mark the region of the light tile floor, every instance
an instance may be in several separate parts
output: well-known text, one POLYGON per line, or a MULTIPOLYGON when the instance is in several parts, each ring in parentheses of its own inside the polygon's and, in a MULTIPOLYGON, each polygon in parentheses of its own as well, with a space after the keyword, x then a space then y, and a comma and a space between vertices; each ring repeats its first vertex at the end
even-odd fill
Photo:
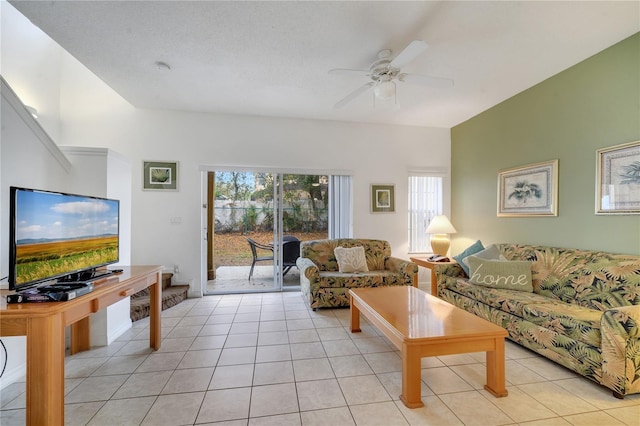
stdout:
MULTIPOLYGON (((422 359, 422 395, 425 408, 409 410, 398 399, 401 383, 401 361, 398 353, 363 318, 362 333, 349 333, 349 309, 323 309, 313 312, 306 307, 298 292, 211 296, 200 299, 190 299, 163 312, 162 348, 156 353, 148 349, 148 319, 135 322, 133 328, 111 345, 66 357, 66 423, 70 425, 175 425, 207 424, 232 425, 505 425, 640 425, 640 395, 629 396, 622 400, 615 399, 610 391, 508 341, 506 367, 508 398, 495 398, 482 389, 485 378, 484 353, 475 353, 422 359)), ((0 423, 4 426, 25 424, 25 382, 17 382, 4 389, 0 396, 0 423)))

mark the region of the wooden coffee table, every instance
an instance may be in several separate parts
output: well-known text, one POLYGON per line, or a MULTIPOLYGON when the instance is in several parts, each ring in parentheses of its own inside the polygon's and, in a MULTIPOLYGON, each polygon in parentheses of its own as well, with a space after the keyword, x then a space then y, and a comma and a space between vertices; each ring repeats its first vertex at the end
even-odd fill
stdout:
POLYGON ((508 395, 505 385, 505 358, 504 339, 508 334, 506 330, 490 322, 465 311, 412 286, 393 286, 389 287, 349 289, 351 321, 351 332, 360 332, 360 312, 389 339, 402 353, 402 392, 399 399, 409 408, 418 408, 424 405, 421 400, 421 357, 486 351, 486 370, 487 382, 484 388, 496 397, 503 397, 508 395))

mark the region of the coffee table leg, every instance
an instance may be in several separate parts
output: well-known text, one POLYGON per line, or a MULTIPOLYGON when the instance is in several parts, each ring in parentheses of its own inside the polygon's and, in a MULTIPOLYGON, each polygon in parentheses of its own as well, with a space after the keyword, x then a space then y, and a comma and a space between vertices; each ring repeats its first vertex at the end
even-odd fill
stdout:
POLYGON ((495 338, 495 351, 487 351, 486 356, 486 367, 487 383, 484 387, 486 390, 496 397, 503 397, 508 395, 505 385, 505 358, 504 337, 495 338))
POLYGON ((414 347, 409 346, 404 342, 402 348, 402 393, 399 399, 409 408, 417 408, 425 406, 421 399, 421 359, 419 351, 414 347))
POLYGON ((357 332, 361 332, 360 325, 360 313, 358 309, 355 305, 352 297, 349 294, 350 304, 350 317, 351 315, 350 324, 351 332, 353 333, 357 332))

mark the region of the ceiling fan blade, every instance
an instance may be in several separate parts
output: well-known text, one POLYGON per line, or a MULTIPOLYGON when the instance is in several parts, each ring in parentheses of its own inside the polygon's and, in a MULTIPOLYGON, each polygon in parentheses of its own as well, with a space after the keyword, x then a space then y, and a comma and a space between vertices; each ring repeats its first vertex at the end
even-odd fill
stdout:
POLYGON ((376 83, 373 82, 368 82, 349 94, 334 105, 334 109, 338 109, 342 107, 354 99, 359 96, 370 88, 376 83))
POLYGON ((361 76, 359 77, 365 76, 369 76, 370 72, 367 70, 344 69, 343 69, 332 69, 327 73, 331 74, 340 75, 361 76))
POLYGON ((399 69, 408 64, 414 60, 428 48, 428 44, 426 42, 419 40, 414 40, 401 52, 390 62, 389 67, 399 69))
POLYGON ((398 75, 398 80, 408 83, 413 84, 423 85, 432 87, 445 88, 450 88, 454 86, 454 81, 447 78, 433 77, 425 75, 417 74, 409 74, 403 73, 398 75))

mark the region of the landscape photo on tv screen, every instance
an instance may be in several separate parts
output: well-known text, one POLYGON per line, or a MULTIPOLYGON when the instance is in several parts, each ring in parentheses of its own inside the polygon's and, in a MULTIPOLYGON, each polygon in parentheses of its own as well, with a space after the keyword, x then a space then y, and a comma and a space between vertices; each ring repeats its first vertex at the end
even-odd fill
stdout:
POLYGON ((84 270, 118 261, 119 202, 115 200, 31 190, 17 190, 15 197, 15 229, 16 261, 15 284, 19 285, 84 270))

